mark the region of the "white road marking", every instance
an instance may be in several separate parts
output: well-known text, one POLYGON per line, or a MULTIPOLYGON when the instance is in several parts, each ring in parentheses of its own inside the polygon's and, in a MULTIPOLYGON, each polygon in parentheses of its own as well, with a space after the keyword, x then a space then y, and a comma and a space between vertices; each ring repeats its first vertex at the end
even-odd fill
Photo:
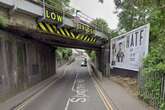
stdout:
POLYGON ((68 109, 70 101, 70 98, 69 98, 65 107, 65 110, 69 110, 68 109))
POLYGON ((78 74, 77 72, 72 86, 72 91, 76 93, 76 95, 74 96, 69 97, 69 99, 67 101, 65 108, 65 110, 68 110, 70 102, 71 103, 83 103, 87 101, 87 99, 86 99, 88 96, 86 94, 87 91, 84 86, 85 81, 81 79, 78 80, 78 74), (76 84, 77 82, 77 86, 76 88, 76 84))
POLYGON ((68 65, 64 71, 64 74, 60 77, 54 81, 48 84, 48 85, 38 92, 36 94, 32 95, 33 96, 28 99, 26 99, 28 100, 24 102, 13 109, 14 110, 23 110, 26 105, 30 103, 30 102, 36 98, 45 91, 57 81, 61 79, 66 73, 66 71, 67 71, 69 66, 68 65))
POLYGON ((78 75, 78 73, 76 73, 76 78, 75 76, 74 82, 72 87, 72 91, 76 91, 75 88, 76 83, 78 75))
POLYGON ((48 87, 47 85, 44 89, 41 90, 33 96, 31 97, 26 101, 20 105, 13 109, 14 110, 21 110, 29 103, 36 98, 45 91, 57 81, 56 79, 55 81, 54 81, 49 84, 48 83, 48 87))
MULTIPOLYGON (((76 73, 76 78, 75 76, 74 82, 72 87, 72 91, 76 91, 75 88, 76 83, 78 75, 78 73, 76 73)), ((66 110, 68 110, 69 105, 70 101, 70 98, 69 98, 66 104, 65 109, 66 110)))

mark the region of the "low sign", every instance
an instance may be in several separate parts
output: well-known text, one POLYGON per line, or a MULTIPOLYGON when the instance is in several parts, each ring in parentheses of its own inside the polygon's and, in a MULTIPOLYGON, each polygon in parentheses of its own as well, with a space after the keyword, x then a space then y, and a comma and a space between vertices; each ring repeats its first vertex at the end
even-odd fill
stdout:
POLYGON ((56 12, 56 11, 45 9, 45 17, 46 19, 52 21, 50 22, 61 23, 62 25, 63 21, 63 15, 56 12))
POLYGON ((142 62, 142 59, 146 56, 148 52, 149 38, 149 29, 150 25, 148 24, 143 26, 142 26, 129 32, 119 36, 112 39, 111 40, 111 67, 114 68, 121 68, 130 70, 139 71, 139 67, 142 62))

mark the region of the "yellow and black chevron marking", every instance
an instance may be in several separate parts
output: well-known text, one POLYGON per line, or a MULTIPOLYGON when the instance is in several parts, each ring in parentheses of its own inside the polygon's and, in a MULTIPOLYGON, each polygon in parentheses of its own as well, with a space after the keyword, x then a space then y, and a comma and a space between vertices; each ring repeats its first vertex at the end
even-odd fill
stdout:
POLYGON ((76 37, 73 32, 70 32, 71 36, 71 38, 75 39, 76 37))
POLYGON ((64 29, 65 33, 66 33, 67 37, 71 37, 71 36, 68 30, 66 29, 64 29))
POLYGON ((62 37, 67 37, 73 39, 80 40, 88 43, 95 44, 96 42, 96 38, 90 37, 88 35, 80 34, 76 34, 72 32, 71 32, 68 30, 64 28, 57 28, 56 25, 42 22, 38 22, 40 23, 37 23, 37 28, 39 31, 43 31, 47 33, 55 34, 62 37))

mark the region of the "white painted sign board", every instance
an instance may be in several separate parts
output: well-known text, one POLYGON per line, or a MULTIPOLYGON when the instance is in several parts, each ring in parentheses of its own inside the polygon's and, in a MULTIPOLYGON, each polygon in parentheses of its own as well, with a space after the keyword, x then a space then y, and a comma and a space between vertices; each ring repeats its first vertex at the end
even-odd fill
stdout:
POLYGON ((131 70, 135 71, 139 71, 139 68, 142 62, 143 58, 147 55, 148 51, 149 39, 149 31, 150 25, 148 24, 143 26, 142 26, 131 31, 121 35, 112 39, 111 40, 111 53, 110 64, 111 68, 119 68, 131 70))

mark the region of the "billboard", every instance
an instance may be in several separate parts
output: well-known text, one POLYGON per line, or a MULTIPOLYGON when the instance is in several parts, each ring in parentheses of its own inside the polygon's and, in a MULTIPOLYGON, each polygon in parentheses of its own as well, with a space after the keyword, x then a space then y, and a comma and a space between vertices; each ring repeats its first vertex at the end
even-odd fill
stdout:
POLYGON ((111 51, 110 66, 113 68, 119 68, 131 70, 135 71, 139 71, 140 64, 142 63, 143 58, 147 55, 148 51, 149 39, 149 31, 150 25, 148 24, 143 26, 142 26, 131 31, 121 35, 112 39, 111 40, 111 51))

